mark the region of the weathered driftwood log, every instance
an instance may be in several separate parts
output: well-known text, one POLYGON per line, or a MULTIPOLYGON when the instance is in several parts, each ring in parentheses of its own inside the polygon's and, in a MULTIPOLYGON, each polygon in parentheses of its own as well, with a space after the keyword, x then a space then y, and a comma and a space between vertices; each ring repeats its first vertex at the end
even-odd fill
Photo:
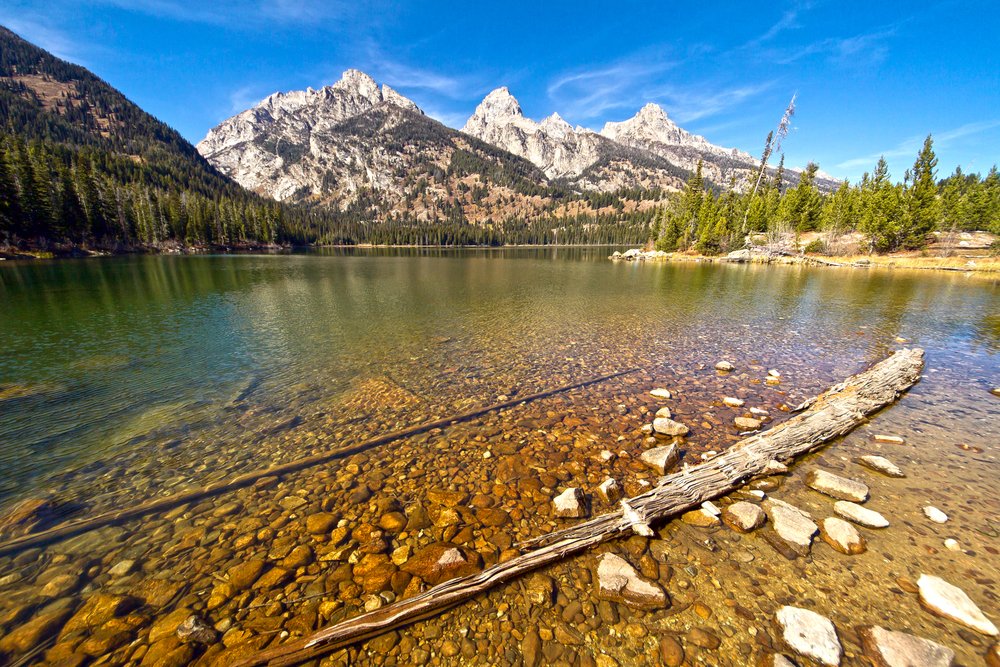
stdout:
POLYGON ((266 477, 279 476, 349 456, 383 444, 472 419, 487 413, 515 406, 636 372, 639 368, 630 368, 478 408, 456 415, 434 420, 372 438, 356 444, 274 466, 245 473, 234 478, 117 510, 66 522, 50 529, 14 538, 0 544, 0 556, 56 541, 109 525, 116 524, 157 512, 165 511, 191 502, 248 486, 266 477))
MULTIPOLYGON (((867 416, 890 404, 918 380, 923 364, 923 350, 905 349, 799 406, 799 414, 767 431, 746 438, 724 453, 700 465, 664 476, 652 490, 628 500, 628 506, 647 521, 665 518, 696 508, 703 502, 731 492, 762 472, 770 460, 786 461, 811 451, 836 437, 844 435, 863 422, 867 416)), ((452 579, 412 597, 328 627, 310 636, 274 648, 238 664, 243 666, 258 665, 293 665, 439 613, 506 581, 630 531, 632 523, 618 510, 533 540, 529 551, 513 559, 490 567, 474 575, 452 579)))

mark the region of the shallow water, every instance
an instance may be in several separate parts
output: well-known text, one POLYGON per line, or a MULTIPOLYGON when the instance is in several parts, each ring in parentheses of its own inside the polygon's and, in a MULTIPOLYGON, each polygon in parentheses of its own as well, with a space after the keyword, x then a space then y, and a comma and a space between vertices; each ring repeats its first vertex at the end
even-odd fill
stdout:
MULTIPOLYGON (((617 476, 631 495, 656 476, 635 459, 645 446, 641 427, 660 404, 647 393, 654 385, 671 388, 674 417, 693 428, 683 447, 690 463, 739 439, 723 395, 735 395, 783 420, 782 406, 794 405, 906 344, 927 350, 926 377, 903 400, 833 447, 797 467, 773 494, 824 517, 830 500, 802 486, 804 472, 819 465, 868 482, 874 506, 893 522, 885 531, 865 531, 869 552, 846 557, 817 542, 810 556, 789 563, 760 538, 673 522, 660 529, 670 554, 657 576, 674 601, 667 611, 639 612, 598 600, 591 581, 592 554, 549 568, 558 594, 549 606, 528 604, 518 582, 351 654, 353 661, 394 664, 415 660, 516 663, 534 644, 525 634, 540 627, 545 662, 585 663, 603 653, 625 665, 655 654, 663 632, 679 635, 693 664, 744 664, 781 646, 773 616, 779 603, 814 608, 835 620, 851 660, 861 660, 853 626, 875 622, 944 642, 973 665, 990 642, 924 611, 896 582, 926 572, 952 578, 997 622, 997 437, 1000 433, 1000 400, 988 393, 1000 380, 1000 303, 997 280, 965 274, 697 264, 645 265, 607 262, 605 249, 481 251, 339 251, 293 256, 139 257, 40 263, 0 263, 0 397, 0 507, 25 498, 47 498, 59 507, 49 522, 90 514, 364 440, 387 431, 633 366, 632 374, 388 445, 167 513, 98 531, 0 562, 0 623, 7 633, 48 614, 68 615, 96 593, 136 596, 142 606, 119 614, 113 642, 105 623, 62 631, 52 654, 106 654, 114 665, 180 650, 186 659, 225 660, 356 614, 373 596, 400 597, 420 589, 385 557, 445 540, 474 549, 488 565, 521 540, 570 523, 550 516, 549 501, 558 490, 575 484, 590 492, 608 475, 617 476), (149 630, 177 609, 199 613, 227 630, 225 645, 192 648, 149 630), (265 562, 273 581, 246 591, 215 591, 235 565, 257 558, 265 562), (879 452, 911 473, 905 481, 883 478, 849 462, 856 454, 879 452), (306 516, 330 513, 351 537, 307 532, 306 516), (691 626, 704 627, 723 642, 712 650, 687 641, 691 626), (929 523, 919 510, 932 503, 954 516, 944 527, 929 523), (868 437, 876 430, 906 435, 906 446, 877 445, 868 437), (395 513, 409 520, 418 506, 429 523, 419 528, 392 525, 395 513), (452 509, 434 499, 434 488, 466 496, 452 509), (70 574, 70 589, 42 596, 46 582, 70 574), (711 366, 724 357, 738 367, 732 374, 718 375, 711 366), (769 368, 781 369, 781 385, 762 383, 769 368), (596 456, 603 448, 625 453, 609 464, 596 456), (136 562, 124 576, 108 572, 122 560, 136 562), (965 554, 944 549, 943 538, 957 538, 965 554), (711 535, 717 551, 699 545, 711 535)), ((652 547, 617 541, 603 547, 639 563, 652 547)))

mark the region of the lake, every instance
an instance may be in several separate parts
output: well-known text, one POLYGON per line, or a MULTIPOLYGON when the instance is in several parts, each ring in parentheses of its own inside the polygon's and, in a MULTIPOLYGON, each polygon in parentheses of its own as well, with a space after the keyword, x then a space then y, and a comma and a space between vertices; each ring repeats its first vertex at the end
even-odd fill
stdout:
POLYGON ((552 588, 549 603, 530 603, 522 582, 509 584, 437 618, 339 654, 353 663, 404 664, 415 658, 515 664, 533 650, 546 661, 586 664, 601 652, 626 665, 657 653, 661 634, 677 635, 699 663, 740 665, 780 644, 773 613, 780 604, 810 605, 835 620, 848 653, 861 650, 850 628, 865 622, 905 628, 953 648, 969 665, 980 659, 989 642, 921 610, 908 585, 924 572, 953 579, 997 621, 1000 400, 989 392, 1000 383, 1000 277, 954 273, 695 263, 611 263, 606 247, 484 250, 330 250, 288 255, 118 257, 29 263, 0 261, 0 509, 36 497, 50 503, 47 525, 133 504, 354 443, 416 424, 620 370, 630 374, 397 441, 260 484, 0 559, 0 627, 9 634, 39 619, 54 619, 46 636, 55 654, 108 655, 111 665, 170 655, 218 664, 413 593, 430 582, 411 571, 421 549, 440 541, 459 545, 481 564, 495 562, 522 540, 569 524, 548 510, 557 489, 579 485, 589 493, 610 474, 633 495, 656 476, 636 460, 645 446, 642 429, 659 405, 648 390, 667 386, 674 418, 691 426, 683 460, 693 463, 740 440, 722 396, 737 396, 781 421, 790 407, 907 345, 926 349, 925 377, 897 405, 774 481, 767 491, 823 517, 831 504, 801 481, 817 465, 866 482, 891 527, 865 533, 869 551, 856 557, 838 554, 817 539, 809 557, 788 561, 761 539, 674 521, 660 530, 669 550, 627 540, 604 545, 656 577, 674 601, 667 611, 637 611, 596 598, 590 553, 549 568, 532 585, 552 588), (223 639, 208 646, 181 643, 156 623, 190 612, 202 615, 223 639), (80 625, 80 605, 99 594, 130 600, 98 623, 80 625), (882 454, 908 471, 907 479, 885 479, 850 462, 863 453, 882 454), (928 522, 921 511, 931 503, 952 516, 943 526, 928 522), (904 435, 906 445, 874 443, 875 432, 904 435), (232 583, 258 560, 262 568, 246 587, 232 583), (724 358, 737 369, 721 375, 712 366, 724 358), (765 384, 768 369, 780 371, 780 384, 765 384), (720 640, 700 643, 695 627, 720 640))

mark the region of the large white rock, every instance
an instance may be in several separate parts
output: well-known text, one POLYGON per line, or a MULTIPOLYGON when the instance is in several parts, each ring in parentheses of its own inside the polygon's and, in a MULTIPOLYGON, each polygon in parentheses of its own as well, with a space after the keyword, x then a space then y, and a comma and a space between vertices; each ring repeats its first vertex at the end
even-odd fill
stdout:
POLYGON ((864 483, 842 477, 821 469, 816 469, 809 472, 806 478, 806 484, 811 488, 825 494, 838 499, 856 502, 863 502, 868 499, 869 489, 864 483))
POLYGON ((640 608, 657 608, 665 606, 668 598, 665 591, 657 584, 640 576, 634 567, 623 558, 615 554, 605 553, 600 556, 597 567, 598 597, 640 608))
POLYGON ((995 636, 999 633, 997 628, 983 613, 964 591, 938 577, 922 574, 917 582, 921 604, 926 608, 941 616, 955 621, 988 636, 995 636))
POLYGON ((653 430, 659 434, 671 436, 685 436, 689 431, 687 426, 670 418, 658 417, 653 422, 653 430))
POLYGON ((924 506, 923 512, 927 518, 933 522, 941 524, 945 523, 950 519, 944 512, 937 508, 932 506, 924 506))
POLYGON ((762 423, 761 420, 749 417, 740 416, 734 419, 734 424, 743 431, 750 431, 759 429, 762 423))
POLYGON ((892 631, 876 626, 862 628, 860 635, 866 655, 881 667, 952 667, 955 655, 954 651, 932 641, 902 632, 892 631))
POLYGON ((671 392, 664 388, 655 388, 649 392, 652 397, 663 399, 671 399, 671 392))
POLYGON ((586 505, 585 497, 581 489, 571 486, 553 499, 553 507, 555 515, 559 517, 578 518, 587 516, 588 512, 586 505))
POLYGON ((877 512, 848 501, 839 501, 834 504, 834 512, 839 516, 864 527, 877 529, 888 527, 889 523, 881 514, 877 512))
POLYGON ((797 653, 823 664, 835 667, 840 664, 842 649, 834 624, 827 618, 813 611, 785 605, 778 611, 777 618, 783 632, 783 638, 787 645, 797 653))
POLYGON ((745 406, 745 400, 734 397, 727 397, 722 398, 722 403, 728 407, 734 407, 736 408, 745 406))
POLYGON ((800 555, 804 556, 809 552, 813 538, 819 531, 818 527, 807 512, 777 499, 769 498, 764 500, 762 505, 776 532, 784 540, 800 555))
POLYGON ((731 504, 722 510, 722 521, 734 530, 741 533, 746 533, 756 529, 763 525, 766 520, 766 516, 763 510, 755 504, 749 502, 742 501, 731 504))
POLYGON ((680 456, 678 448, 675 444, 670 444, 663 446, 657 447, 644 451, 640 456, 640 460, 655 470, 660 474, 664 474, 674 466, 679 460, 680 456))
POLYGON ((863 553, 866 549, 866 543, 864 539, 853 525, 842 519, 834 517, 827 517, 820 523, 820 531, 823 540, 836 550, 842 553, 852 555, 863 553))

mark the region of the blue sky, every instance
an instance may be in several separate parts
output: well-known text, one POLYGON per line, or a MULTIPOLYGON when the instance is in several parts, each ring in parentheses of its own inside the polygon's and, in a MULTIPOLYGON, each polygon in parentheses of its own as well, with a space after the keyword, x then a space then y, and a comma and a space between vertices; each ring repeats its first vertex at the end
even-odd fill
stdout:
POLYGON ((696 2, 433 2, 270 0, 2 0, 0 22, 65 59, 85 65, 195 143, 213 125, 275 91, 333 84, 345 68, 358 68, 408 95, 431 116, 459 128, 484 95, 497 86, 508 85, 528 116, 539 119, 556 111, 571 123, 599 129, 605 121, 626 119, 648 101, 659 102, 678 123, 716 143, 758 154, 793 93, 798 95, 797 114, 784 147, 788 163, 799 166, 812 159, 834 176, 856 180, 884 153, 897 180, 910 165, 927 133, 933 134, 943 176, 960 164, 964 170, 985 172, 1000 159, 1000 2, 802 2, 796 3, 696 2))

